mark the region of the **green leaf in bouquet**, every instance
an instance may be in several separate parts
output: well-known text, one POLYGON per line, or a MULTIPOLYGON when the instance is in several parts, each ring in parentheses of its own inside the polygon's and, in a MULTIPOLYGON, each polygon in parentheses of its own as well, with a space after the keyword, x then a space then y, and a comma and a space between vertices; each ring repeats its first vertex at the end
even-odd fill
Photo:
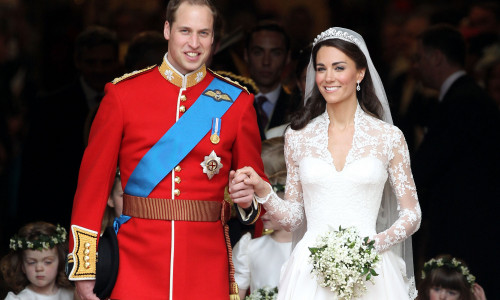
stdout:
POLYGON ((379 274, 378 275, 374 269, 370 269, 370 271, 371 275, 376 276, 380 275, 379 274))
POLYGON ((319 248, 309 247, 309 249, 312 255, 313 253, 313 255, 316 254, 319 250, 319 248))
POLYGON ((363 272, 362 271, 361 275, 366 275, 369 271, 369 269, 365 267, 362 268, 363 272))

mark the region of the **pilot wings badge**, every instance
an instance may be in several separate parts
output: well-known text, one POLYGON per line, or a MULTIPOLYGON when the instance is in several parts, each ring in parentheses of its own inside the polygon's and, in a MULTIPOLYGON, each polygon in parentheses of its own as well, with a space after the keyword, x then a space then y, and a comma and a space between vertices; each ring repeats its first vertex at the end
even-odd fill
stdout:
POLYGON ((204 95, 212 98, 216 101, 219 102, 222 100, 230 102, 233 102, 233 99, 227 94, 217 89, 213 90, 207 90, 202 94, 204 95))

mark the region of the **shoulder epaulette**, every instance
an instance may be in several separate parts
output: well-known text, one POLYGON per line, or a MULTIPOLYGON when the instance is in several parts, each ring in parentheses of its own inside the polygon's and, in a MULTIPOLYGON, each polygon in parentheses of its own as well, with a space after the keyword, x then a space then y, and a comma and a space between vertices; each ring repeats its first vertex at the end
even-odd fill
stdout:
POLYGON ((238 82, 239 81, 234 80, 229 77, 224 76, 210 69, 208 69, 214 76, 227 82, 232 85, 242 89, 243 90, 247 92, 247 94, 251 94, 250 93, 246 87, 238 82))
POLYGON ((126 73, 123 75, 114 79, 111 83, 116 84, 121 81, 132 78, 151 70, 155 67, 156 67, 156 65, 152 65, 143 69, 134 71, 129 73, 126 73))

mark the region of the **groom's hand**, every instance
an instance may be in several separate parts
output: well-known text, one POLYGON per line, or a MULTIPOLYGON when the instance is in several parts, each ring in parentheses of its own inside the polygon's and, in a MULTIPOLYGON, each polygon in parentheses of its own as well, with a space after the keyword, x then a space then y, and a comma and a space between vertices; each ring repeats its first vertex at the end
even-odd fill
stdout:
POLYGON ((229 175, 229 193, 234 203, 238 204, 241 208, 245 209, 250 207, 252 203, 253 199, 254 191, 253 185, 250 185, 244 182, 249 178, 246 174, 241 172, 232 170, 229 175))
POLYGON ((80 299, 85 300, 99 300, 99 299, 93 291, 93 290, 95 286, 95 280, 84 280, 80 281, 75 281, 76 291, 80 299))
POLYGON ((244 167, 237 170, 234 178, 238 180, 242 180, 247 185, 251 185, 255 194, 259 197, 264 197, 271 192, 269 184, 261 178, 259 174, 251 167, 244 167))

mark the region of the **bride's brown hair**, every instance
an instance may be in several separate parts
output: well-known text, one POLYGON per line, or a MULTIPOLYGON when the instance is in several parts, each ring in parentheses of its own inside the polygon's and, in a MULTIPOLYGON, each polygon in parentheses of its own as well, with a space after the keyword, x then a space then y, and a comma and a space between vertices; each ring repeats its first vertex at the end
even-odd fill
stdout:
MULTIPOLYGON (((361 90, 357 92, 358 101, 362 109, 369 114, 381 120, 382 116, 382 106, 375 93, 370 73, 368 67, 366 58, 360 48, 356 44, 339 39, 327 39, 316 44, 312 51, 312 61, 315 67, 318 50, 322 47, 334 47, 341 51, 355 62, 357 70, 366 68, 364 78, 360 84, 361 90)), ((291 129, 298 130, 304 128, 308 122, 323 113, 326 108, 326 102, 315 83, 311 95, 306 101, 305 106, 294 115, 291 122, 291 129)))

